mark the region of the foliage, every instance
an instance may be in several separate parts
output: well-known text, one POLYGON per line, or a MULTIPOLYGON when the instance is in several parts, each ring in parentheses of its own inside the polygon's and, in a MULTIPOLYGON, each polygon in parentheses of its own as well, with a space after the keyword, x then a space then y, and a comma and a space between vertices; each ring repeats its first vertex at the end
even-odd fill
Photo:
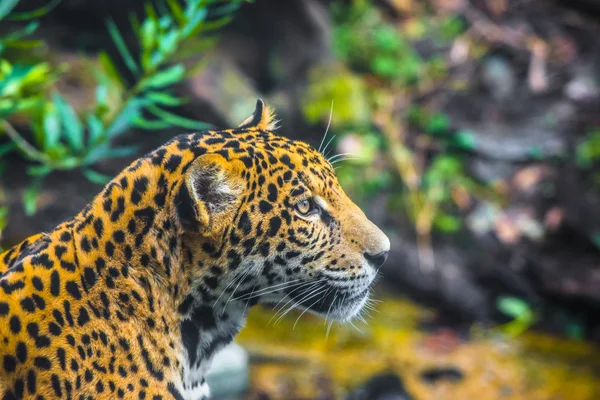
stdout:
POLYGON ((531 308, 528 303, 518 298, 512 297, 499 297, 497 301, 497 308, 506 315, 512 317, 512 321, 502 326, 502 330, 507 334, 511 336, 518 336, 530 328, 535 322, 537 318, 534 312, 531 308))
POLYGON ((581 167, 585 168, 589 168, 596 164, 600 161, 600 129, 594 129, 588 134, 584 140, 579 143, 576 149, 576 158, 577 164, 581 167))
POLYGON ((337 4, 334 8, 334 19, 337 23, 334 29, 334 48, 338 57, 347 64, 358 71, 369 72, 385 79, 396 79, 405 84, 413 83, 418 80, 423 71, 422 65, 423 61, 403 36, 399 35, 394 25, 384 23, 382 14, 367 1, 355 1, 352 7, 347 7, 337 4))
POLYGON ((313 83, 308 87, 303 103, 303 111, 307 120, 313 124, 323 120, 325 111, 328 115, 332 105, 335 109, 335 119, 331 120, 332 127, 337 128, 341 125, 350 126, 365 126, 369 124, 370 114, 365 82, 360 78, 345 68, 340 67, 332 71, 322 68, 311 71, 309 79, 313 83), (331 98, 335 100, 333 106, 331 98), (322 79, 325 75, 328 79, 322 79))
MULTIPOLYGON (((41 42, 28 39, 38 27, 38 22, 34 20, 0 39, 0 133, 5 132, 10 141, 0 146, 0 156, 15 149, 33 164, 27 170, 33 181, 24 198, 27 212, 31 215, 35 210, 36 192, 42 177, 56 170, 80 169, 89 180, 103 184, 108 178, 93 170, 92 166, 102 159, 128 156, 136 152, 137 147, 113 147, 112 141, 132 127, 150 130, 179 126, 188 129, 205 129, 207 124, 185 118, 174 113, 171 109, 183 103, 183 99, 171 93, 170 87, 184 79, 186 74, 195 71, 184 64, 187 55, 199 53, 214 44, 214 37, 209 35, 230 20, 232 12, 239 7, 243 0, 236 0, 224 3, 218 0, 191 0, 181 3, 176 0, 159 0, 154 3, 147 3, 145 17, 140 21, 133 14, 129 20, 140 52, 132 51, 121 31, 112 20, 107 21, 108 32, 127 71, 119 71, 117 60, 112 59, 107 52, 100 52, 97 63, 89 68, 97 80, 95 103, 92 107, 79 112, 65 97, 55 90, 54 84, 61 74, 68 73, 66 66, 55 66, 44 60, 21 62, 17 53, 2 52, 38 46, 41 42), (27 139, 13 127, 12 120, 27 121, 32 130, 31 137, 27 139)), ((9 0, 0 6, 0 19, 29 20, 51 10, 57 0, 42 9, 27 13, 10 14, 19 0, 9 0)))
POLYGON ((407 114, 407 122, 413 125, 418 129, 442 143, 448 150, 469 151, 475 149, 476 143, 474 136, 471 133, 462 131, 454 131, 451 126, 451 122, 446 114, 436 112, 432 112, 425 108, 417 105, 408 107, 407 114))
POLYGON ((351 6, 340 3, 334 4, 332 12, 335 24, 333 33, 334 41, 334 49, 338 58, 355 70, 362 73, 370 73, 382 79, 392 81, 402 85, 418 84, 422 80, 437 76, 444 73, 446 67, 444 62, 436 57, 425 58, 418 53, 410 39, 419 39, 425 37, 432 37, 436 40, 443 42, 453 39, 464 30, 461 21, 453 17, 444 17, 435 22, 426 16, 413 22, 403 33, 399 27, 385 20, 385 15, 368 0, 354 0, 351 6))
POLYGON ((481 195, 487 192, 468 176, 463 166, 463 153, 475 147, 474 137, 467 132, 454 132, 446 115, 429 111, 428 107, 415 102, 413 106, 397 108, 396 104, 400 98, 411 104, 411 100, 439 85, 448 75, 446 62, 438 56, 425 56, 418 51, 418 41, 425 38, 440 46, 448 46, 464 29, 462 22, 454 16, 433 14, 424 8, 412 13, 417 16, 405 24, 392 20, 370 0, 353 0, 350 5, 340 2, 333 4, 333 47, 339 62, 328 71, 315 70, 311 76, 303 107, 304 114, 309 121, 327 123, 333 102, 331 129, 337 134, 335 144, 339 153, 351 153, 348 162, 336 172, 345 188, 364 201, 381 190, 389 190, 391 194, 390 207, 406 209, 423 235, 427 236, 433 227, 447 233, 460 229, 462 222, 456 214, 456 201, 474 194, 481 195), (422 142, 437 150, 414 148, 415 142, 422 142))
MULTIPOLYGON (((575 150, 575 161, 578 166, 583 169, 589 174, 589 178, 594 188, 600 188, 600 172, 597 167, 600 163, 600 128, 595 128, 590 131, 583 140, 578 143, 575 150)), ((590 238, 591 242, 596 248, 600 249, 600 232, 591 232, 590 238)))

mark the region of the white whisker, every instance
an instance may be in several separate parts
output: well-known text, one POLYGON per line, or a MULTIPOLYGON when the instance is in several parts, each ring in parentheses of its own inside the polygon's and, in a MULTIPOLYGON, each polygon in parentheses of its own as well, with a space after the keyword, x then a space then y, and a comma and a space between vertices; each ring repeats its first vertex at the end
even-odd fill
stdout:
POLYGON ((335 133, 329 140, 326 144, 323 150, 325 153, 324 155, 326 159, 327 157, 327 156, 330 151, 331 150, 327 150, 327 148, 335 138, 336 137, 335 133))
MULTIPOLYGON (((332 119, 333 108, 334 102, 332 98, 332 100, 330 109, 330 113, 328 122, 324 135, 320 144, 319 147, 318 151, 321 152, 322 146, 327 136, 330 126, 332 119)), ((324 151, 327 147, 327 145, 326 144, 325 147, 323 149, 324 151)))
MULTIPOLYGON (((245 294, 237 297, 232 300, 237 300, 249 298, 256 297, 271 293, 276 292, 285 288, 296 286, 293 284, 301 280, 300 279, 296 279, 291 281, 281 283, 263 288, 255 291, 252 296, 249 294, 245 294)), ((298 285, 303 283, 301 281, 298 285)))
POLYGON ((307 301, 318 295, 322 293, 326 290, 325 288, 321 289, 316 288, 318 289, 313 289, 312 291, 296 302, 284 312, 283 312, 275 322, 274 325, 275 325, 281 321, 287 314, 299 305, 306 301, 307 301))
MULTIPOLYGON (((248 306, 251 299, 251 297, 246 301, 242 315, 246 315, 246 311, 248 306)), ((257 284, 256 282, 253 287, 252 292, 253 293, 255 288, 257 284)))
MULTIPOLYGON (((295 327, 302 316, 312 307, 320 301, 323 299, 321 298, 317 298, 317 300, 309 306, 305 308, 296 320, 292 328, 294 331, 295 327)), ((325 294, 324 294, 323 297, 327 295, 325 294)))
POLYGON ((330 163, 333 166, 338 163, 350 160, 360 160, 360 158, 345 158, 341 159, 338 159, 330 163))
POLYGON ((232 299, 234 295, 247 276, 249 276, 250 275, 252 271, 254 266, 248 268, 244 274, 242 279, 240 279, 237 285, 226 302, 225 303, 222 310, 222 314, 224 314, 227 306, 228 304, 232 299))
MULTIPOLYGON (((337 293, 339 292, 339 288, 336 288, 335 291, 334 295, 332 296, 333 298, 327 312, 325 317, 325 321, 327 321, 329 314, 334 304, 337 297, 337 293)), ((328 338, 330 330, 333 324, 333 320, 329 322, 326 332, 326 339, 328 338)))
POLYGON ((333 156, 327 159, 327 161, 331 163, 334 160, 340 157, 348 156, 359 157, 359 155, 355 153, 342 153, 334 155, 333 156))
POLYGON ((271 319, 268 321, 267 326, 286 308, 286 306, 294 300, 290 295, 295 292, 302 289, 302 295, 307 292, 311 290, 319 283, 326 279, 319 279, 321 280, 306 282, 298 287, 288 294, 285 295, 275 306, 275 312, 271 319), (289 296, 291 298, 288 301, 280 307, 279 306, 282 301, 289 296), (304 287, 308 285, 308 287, 304 287))
POLYGON ((348 320, 348 323, 355 329, 361 333, 365 333, 359 329, 358 328, 355 324, 354 326, 354 322, 351 321, 353 320, 348 320))
POLYGON ((239 280, 244 277, 247 271, 245 270, 243 270, 239 275, 235 276, 223 290, 219 296, 218 296, 213 305, 213 307, 215 307, 220 299, 227 290, 230 287, 234 284, 239 280))

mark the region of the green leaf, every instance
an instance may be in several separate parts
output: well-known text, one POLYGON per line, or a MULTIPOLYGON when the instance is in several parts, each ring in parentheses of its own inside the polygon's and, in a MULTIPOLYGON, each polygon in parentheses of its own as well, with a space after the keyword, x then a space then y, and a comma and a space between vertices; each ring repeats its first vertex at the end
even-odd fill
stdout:
POLYGON ((149 2, 147 2, 144 7, 145 7, 145 9, 147 17, 148 18, 152 20, 156 23, 158 23, 159 18, 158 14, 151 3, 149 2))
POLYGON ((177 48, 179 37, 179 32, 175 29, 174 29, 159 38, 159 52, 165 57, 173 53, 177 48))
POLYGON ((594 163, 600 160, 600 131, 594 130, 587 135, 585 139, 578 144, 576 148, 576 161, 579 167, 588 168, 592 167, 594 163))
POLYGON ((108 24, 108 29, 111 36, 119 52, 125 63, 133 74, 136 75, 139 73, 139 69, 130 52, 126 45, 124 40, 116 25, 112 19, 109 19, 108 24))
POLYGON ((124 86, 124 81, 118 71, 115 65, 107 53, 101 51, 98 55, 100 63, 105 74, 112 80, 122 86, 124 86))
POLYGON ((201 0, 189 0, 187 1, 186 2, 186 7, 184 13, 187 19, 191 19, 194 14, 199 6, 201 0))
POLYGON ((233 17, 229 15, 220 18, 203 23, 200 32, 208 32, 217 30, 228 24, 228 23, 232 21, 233 17))
POLYGON ((87 120, 87 127, 89 134, 89 144, 91 148, 98 143, 102 138, 105 132, 104 126, 98 117, 94 115, 88 115, 87 120))
MULTIPOLYGON (((14 13, 10 15, 9 20, 17 21, 21 21, 34 19, 39 18, 48 13, 58 5, 62 0, 51 0, 44 6, 39 8, 32 11, 26 12, 14 13)), ((8 1, 9 3, 13 0, 4 0, 2 1, 8 1)), ((0 19, 2 19, 1 10, 0 12, 0 19)))
POLYGON ((185 26, 181 33, 181 37, 186 38, 196 34, 200 27, 200 24, 204 21, 206 17, 208 12, 206 8, 201 8, 194 13, 185 26))
POLYGON ((159 108, 154 105, 149 105, 148 110, 153 114, 162 120, 172 125, 194 130, 203 130, 212 127, 212 125, 204 122, 201 122, 182 117, 159 108))
POLYGON ((13 31, 9 34, 3 38, 3 42, 10 48, 11 43, 31 34, 38 28, 39 24, 37 21, 30 21, 24 28, 17 30, 13 31))
POLYGON ((451 16, 446 18, 442 22, 440 29, 440 35, 443 39, 448 40, 453 40, 461 33, 466 29, 462 21, 456 16, 451 16))
POLYGON ((518 298, 512 297, 498 297, 497 303, 498 309, 507 315, 512 317, 516 319, 520 319, 527 315, 531 313, 531 310, 529 304, 522 300, 518 298))
POLYGON ((33 166, 27 167, 27 174, 31 176, 40 177, 47 175, 52 171, 51 167, 49 167, 45 165, 35 165, 37 166, 33 166))
POLYGON ((75 111, 71 105, 67 104, 63 97, 57 92, 52 95, 53 102, 57 109, 61 120, 63 131, 70 146, 75 152, 81 152, 84 147, 84 132, 83 127, 75 111))
POLYGON ((138 33, 140 32, 141 26, 138 16, 134 13, 130 13, 129 16, 129 21, 133 30, 138 33))
POLYGON ((429 168, 438 172, 442 178, 450 179, 458 175, 462 175, 462 169, 463 169, 461 161, 455 156, 449 155, 438 155, 434 160, 432 166, 429 168))
POLYGON ((127 104, 116 117, 106 131, 109 138, 113 138, 117 136, 126 130, 131 126, 132 122, 139 114, 141 109, 142 103, 139 99, 135 98, 135 99, 130 100, 127 104))
POLYGON ((36 119, 31 121, 30 126, 31 132, 32 130, 32 135, 34 147, 38 147, 44 149, 45 149, 45 134, 43 126, 43 113, 40 120, 36 119))
POLYGON ((568 323, 565 330, 567 335, 570 339, 580 341, 578 340, 583 340, 585 337, 584 330, 581 324, 580 323, 570 322, 572 323, 568 323))
POLYGON ((1 157, 13 151, 17 148, 15 144, 13 142, 10 142, 0 145, 0 157, 1 157))
POLYGON ((373 59, 371 63, 371 69, 378 75, 382 77, 390 79, 398 76, 399 69, 398 66, 398 60, 392 57, 379 56, 373 59))
POLYGON ((225 15, 230 14, 234 12, 241 6, 241 2, 239 1, 229 1, 231 2, 226 2, 224 3, 229 3, 211 10, 211 17, 216 17, 225 15))
POLYGON ((107 106, 108 88, 104 85, 98 85, 95 90, 96 104, 98 106, 107 106))
POLYGON ((44 42, 40 40, 16 40, 18 41, 13 41, 7 42, 7 47, 14 49, 19 49, 23 50, 27 49, 31 49, 35 48, 39 46, 44 42))
POLYGON ((22 200, 25 213, 28 216, 32 216, 36 213, 37 209, 37 203, 41 186, 42 176, 38 176, 34 178, 24 191, 22 200))
POLYGON ((109 182, 112 178, 109 176, 100 173, 91 169, 83 169, 83 174, 90 182, 95 183, 100 185, 104 185, 109 182))
POLYGON ((160 29, 163 33, 170 29, 170 28, 173 24, 173 21, 170 15, 163 15, 159 18, 158 23, 158 25, 160 29))
POLYGON ((455 145, 462 149, 469 150, 474 150, 476 147, 476 140, 473 134, 468 132, 462 131, 456 134, 454 140, 455 145))
POLYGON ((4 0, 0 1, 0 20, 1 20, 12 11, 17 4, 18 4, 19 0, 4 0))
POLYGON ((164 70, 159 72, 143 81, 141 84, 141 88, 157 88, 167 86, 175 83, 179 81, 184 77, 185 71, 183 64, 176 64, 164 70))
POLYGON ((135 154, 139 151, 139 146, 123 146, 110 149, 107 153, 106 157, 109 158, 120 158, 127 157, 131 156, 135 154))
MULTIPOLYGON (((0 207, 0 238, 1 236, 1 231, 6 227, 8 220, 8 214, 9 210, 7 206, 4 206, 0 207)), ((0 247, 0 252, 2 252, 1 248, 0 247)))
POLYGON ((109 143, 103 143, 100 145, 95 147, 86 157, 83 165, 89 166, 94 164, 101 159, 118 158, 128 157, 135 154, 139 151, 139 146, 125 146, 114 148, 110 148, 109 143))
POLYGON ((383 25, 378 29, 374 30, 373 35, 373 44, 378 47, 380 51, 386 51, 390 52, 396 50, 401 44, 401 38, 394 26, 388 25, 383 25))
POLYGON ((147 120, 139 114, 132 122, 134 126, 144 129, 149 130, 159 130, 166 129, 172 127, 172 124, 161 120, 147 120))
POLYGON ((169 106, 175 106, 183 104, 185 101, 166 92, 150 92, 145 94, 145 98, 156 104, 160 105, 169 106))
POLYGON ((92 148, 86 155, 82 163, 80 164, 87 166, 93 165, 101 159, 105 158, 107 153, 110 149, 110 146, 108 142, 102 142, 98 144, 95 144, 92 148))
POLYGON ((44 150, 47 151, 54 148, 59 143, 61 134, 61 127, 60 118, 57 111, 56 107, 54 107, 52 103, 49 103, 46 108, 43 119, 44 145, 44 150))
POLYGON ((431 115, 427 122, 425 127, 426 131, 432 134, 438 134, 446 132, 450 129, 450 123, 449 119, 445 114, 437 113, 438 114, 431 115))
POLYGON ((183 9, 177 0, 166 0, 168 6, 175 20, 180 25, 182 25, 186 20, 183 9))
POLYGON ((73 156, 69 156, 59 160, 58 164, 60 169, 65 169, 65 170, 77 168, 83 165, 80 157, 73 156))
POLYGON ((145 69, 149 69, 152 64, 152 58, 154 46, 157 38, 157 26, 155 22, 151 19, 146 19, 143 23, 140 32, 142 48, 142 64, 145 69))
POLYGON ((528 155, 533 159, 538 160, 542 159, 543 155, 543 151, 541 147, 540 146, 532 145, 528 150, 528 155))
POLYGON ((436 217, 435 222, 436 227, 441 231, 447 233, 456 232, 460 229, 462 224, 460 219, 454 216, 443 214, 445 215, 440 215, 436 217))

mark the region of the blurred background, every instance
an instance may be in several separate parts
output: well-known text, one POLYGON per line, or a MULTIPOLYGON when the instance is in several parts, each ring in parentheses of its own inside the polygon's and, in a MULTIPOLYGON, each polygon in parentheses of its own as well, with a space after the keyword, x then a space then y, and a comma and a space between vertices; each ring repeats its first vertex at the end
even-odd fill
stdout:
POLYGON ((419 400, 424 399, 600 399, 600 131, 600 0, 259 0, 249 1, 185 0, 0 0, 0 247, 6 248, 34 233, 48 230, 78 212, 123 166, 177 134, 213 127, 235 127, 251 113, 258 96, 276 109, 283 135, 319 146, 325 134, 329 154, 353 153, 337 170, 342 187, 391 238, 392 251, 374 294, 379 302, 364 321, 330 327, 320 318, 294 311, 274 322, 272 309, 256 308, 234 345, 217 358, 210 377, 215 399, 419 400))

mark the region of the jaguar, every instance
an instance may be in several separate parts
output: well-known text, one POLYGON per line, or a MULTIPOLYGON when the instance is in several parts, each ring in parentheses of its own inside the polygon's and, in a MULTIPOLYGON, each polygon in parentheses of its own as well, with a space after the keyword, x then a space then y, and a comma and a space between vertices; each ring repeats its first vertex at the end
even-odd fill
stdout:
POLYGON ((253 114, 236 129, 214 130, 178 136, 124 168, 80 213, 50 231, 33 235, 0 255, 0 391, 5 399, 35 398, 98 399, 128 398, 145 399, 208 399, 209 391, 205 376, 215 353, 231 342, 243 326, 250 308, 257 304, 276 304, 287 309, 299 308, 334 321, 348 321, 358 316, 367 302, 373 282, 390 249, 390 240, 347 196, 336 179, 333 163, 306 143, 275 135, 275 113, 259 99, 253 114))

